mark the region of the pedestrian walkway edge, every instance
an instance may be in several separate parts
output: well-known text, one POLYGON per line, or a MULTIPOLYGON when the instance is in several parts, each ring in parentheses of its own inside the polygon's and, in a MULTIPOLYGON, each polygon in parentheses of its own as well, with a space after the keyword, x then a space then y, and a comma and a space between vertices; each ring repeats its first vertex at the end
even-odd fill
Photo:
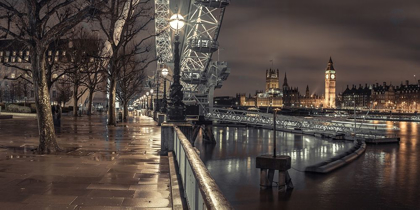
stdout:
POLYGON ((187 209, 186 201, 185 200, 183 191, 182 186, 180 186, 178 181, 179 179, 178 172, 176 164, 174 160, 174 156, 173 152, 169 152, 168 154, 169 162, 170 173, 170 177, 172 200, 172 209, 178 210, 187 209))

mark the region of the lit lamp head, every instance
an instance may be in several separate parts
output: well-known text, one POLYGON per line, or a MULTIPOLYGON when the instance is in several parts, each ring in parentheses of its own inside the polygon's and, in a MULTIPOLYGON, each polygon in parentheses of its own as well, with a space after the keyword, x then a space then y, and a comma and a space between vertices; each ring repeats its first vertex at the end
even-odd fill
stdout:
POLYGON ((185 21, 183 17, 181 17, 183 16, 179 14, 175 14, 173 15, 172 15, 169 21, 170 27, 173 29, 177 31, 183 28, 185 24, 185 21))
POLYGON ((150 93, 153 94, 154 90, 152 89, 151 88, 150 93))
POLYGON ((146 92, 147 97, 149 94, 149 92, 146 92))
POLYGON ((165 77, 169 74, 169 70, 165 67, 162 69, 162 76, 165 77))
POLYGON ((177 42, 179 38, 179 30, 180 30, 184 27, 185 23, 185 21, 181 14, 175 14, 173 15, 172 15, 169 21, 170 26, 174 31, 175 29, 175 38, 177 42))

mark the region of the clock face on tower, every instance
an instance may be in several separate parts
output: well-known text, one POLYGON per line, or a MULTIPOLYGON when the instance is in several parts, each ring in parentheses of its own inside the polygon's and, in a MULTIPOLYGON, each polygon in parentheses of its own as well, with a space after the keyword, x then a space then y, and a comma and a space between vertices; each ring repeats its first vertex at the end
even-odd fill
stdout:
POLYGON ((326 76, 326 79, 330 78, 329 77, 328 73, 326 76))
POLYGON ((332 73, 331 78, 334 79, 335 77, 334 73, 333 75, 332 73))

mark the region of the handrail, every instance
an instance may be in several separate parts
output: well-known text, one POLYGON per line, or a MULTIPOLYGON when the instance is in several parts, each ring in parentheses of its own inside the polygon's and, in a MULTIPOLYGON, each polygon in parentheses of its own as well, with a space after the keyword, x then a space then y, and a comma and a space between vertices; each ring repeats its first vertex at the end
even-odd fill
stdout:
MULTIPOLYGON (((196 184, 198 184, 198 189, 200 190, 203 201, 207 209, 233 209, 218 187, 215 181, 211 176, 209 172, 192 145, 191 144, 180 129, 175 125, 174 128, 176 134, 175 141, 179 140, 180 144, 184 150, 186 158, 189 163, 194 176, 197 181, 196 184)), ((177 142, 175 142, 175 150, 176 156, 182 156, 181 152, 177 146, 177 142)), ((181 172, 181 176, 186 176, 188 175, 181 172)), ((187 180, 187 177, 182 177, 182 180, 187 180)), ((186 193, 188 202, 189 200, 188 193, 186 193)), ((183 157, 177 157, 177 160, 179 160, 183 157)), ((178 164, 183 164, 180 160, 178 164)), ((194 204, 198 201, 192 201, 194 204)), ((191 207, 189 208, 196 209, 191 207)))

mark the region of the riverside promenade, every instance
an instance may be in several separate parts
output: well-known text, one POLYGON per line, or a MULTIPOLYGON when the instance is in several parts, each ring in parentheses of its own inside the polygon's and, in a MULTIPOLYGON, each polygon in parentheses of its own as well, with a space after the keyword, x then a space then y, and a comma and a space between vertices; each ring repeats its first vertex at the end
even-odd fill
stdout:
POLYGON ((110 127, 106 126, 106 116, 89 116, 75 118, 66 116, 62 117, 62 127, 57 131, 58 143, 66 151, 55 155, 37 155, 33 150, 38 144, 36 119, 32 117, 17 117, 0 120, 0 203, 1 209, 159 209, 163 210, 173 209, 169 157, 159 156, 160 146, 160 129, 151 118, 142 116, 130 118, 129 122, 110 127))

